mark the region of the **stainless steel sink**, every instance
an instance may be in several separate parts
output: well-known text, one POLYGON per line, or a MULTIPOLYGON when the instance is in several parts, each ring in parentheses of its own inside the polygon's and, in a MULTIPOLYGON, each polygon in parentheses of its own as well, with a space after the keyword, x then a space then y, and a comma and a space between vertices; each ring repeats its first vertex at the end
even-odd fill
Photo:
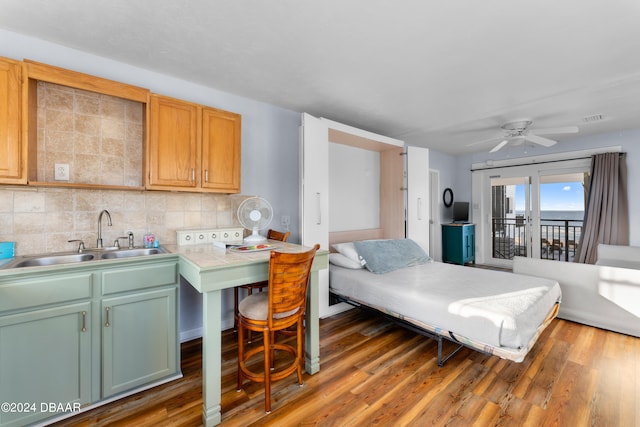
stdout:
POLYGON ((159 248, 140 248, 136 249, 123 249, 115 251, 104 252, 101 256, 102 259, 129 258, 130 257, 145 256, 159 254, 165 252, 159 248))
POLYGON ((11 265, 12 268, 55 265, 60 264, 76 263, 93 260, 95 256, 89 253, 83 253, 81 254, 59 255, 30 257, 11 265))
POLYGON ((14 260, 1 266, 0 269, 7 269, 27 267, 47 266, 78 263, 95 260, 95 261, 136 257, 141 257, 166 253, 168 252, 162 248, 146 248, 120 249, 116 247, 111 247, 107 248, 99 248, 87 249, 83 252, 79 253, 62 253, 42 255, 30 255, 18 257, 14 260))

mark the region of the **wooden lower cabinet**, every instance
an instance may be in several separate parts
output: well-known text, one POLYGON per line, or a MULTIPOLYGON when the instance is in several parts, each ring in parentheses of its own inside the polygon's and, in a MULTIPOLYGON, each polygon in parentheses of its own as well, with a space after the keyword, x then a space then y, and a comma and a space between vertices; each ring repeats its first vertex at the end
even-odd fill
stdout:
POLYGON ((178 337, 176 315, 177 287, 166 289, 156 290, 102 299, 102 341, 103 345, 102 364, 102 397, 105 398, 166 377, 177 372, 177 347, 178 337))
POLYGON ((9 406, 0 410, 0 426, 21 426, 62 413, 67 407, 78 408, 82 405, 91 403, 91 302, 87 301, 61 306, 41 309, 0 317, 0 403, 9 406))

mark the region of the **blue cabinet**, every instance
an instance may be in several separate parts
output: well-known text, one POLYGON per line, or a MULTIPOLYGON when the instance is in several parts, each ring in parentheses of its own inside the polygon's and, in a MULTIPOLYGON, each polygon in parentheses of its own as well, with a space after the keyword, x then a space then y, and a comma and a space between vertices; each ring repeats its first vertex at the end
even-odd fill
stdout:
POLYGON ((455 263, 463 265, 467 263, 475 263, 475 224, 442 224, 442 254, 443 262, 455 263))

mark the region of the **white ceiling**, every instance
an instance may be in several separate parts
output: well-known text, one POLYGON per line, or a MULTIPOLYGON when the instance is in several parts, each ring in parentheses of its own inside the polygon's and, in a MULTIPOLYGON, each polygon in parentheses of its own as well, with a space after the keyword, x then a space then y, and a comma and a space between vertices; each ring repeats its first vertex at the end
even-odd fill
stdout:
MULTIPOLYGON (((290 109, 324 117, 420 145, 455 154, 489 150, 497 141, 467 146, 471 143, 503 135, 499 127, 510 120, 532 119, 532 129, 575 125, 580 127, 579 136, 640 127, 640 1, 636 0, 401 0, 329 0, 317 1, 291 0, 1 0, 0 5, 0 28, 20 33, 290 109), (596 123, 585 123, 582 118, 600 114, 606 119, 596 123)), ((577 137, 573 135, 544 135, 559 140, 577 137)))

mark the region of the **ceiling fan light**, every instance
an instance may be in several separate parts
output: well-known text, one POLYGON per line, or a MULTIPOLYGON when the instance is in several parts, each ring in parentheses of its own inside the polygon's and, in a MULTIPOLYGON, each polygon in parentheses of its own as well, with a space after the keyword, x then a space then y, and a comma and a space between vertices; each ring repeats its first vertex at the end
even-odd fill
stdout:
POLYGON ((520 132, 526 130, 526 128, 532 124, 532 121, 528 120, 519 120, 521 121, 508 122, 501 126, 502 129, 508 131, 513 131, 520 132))

